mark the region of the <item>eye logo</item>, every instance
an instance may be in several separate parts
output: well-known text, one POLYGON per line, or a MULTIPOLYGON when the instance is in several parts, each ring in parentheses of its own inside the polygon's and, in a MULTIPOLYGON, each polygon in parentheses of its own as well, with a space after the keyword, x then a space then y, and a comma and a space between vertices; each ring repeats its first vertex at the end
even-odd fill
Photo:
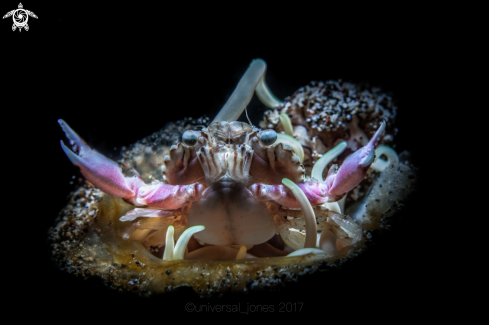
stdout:
POLYGON ((23 27, 27 32, 29 29, 29 27, 27 23, 28 19, 29 15, 30 16, 37 19, 38 17, 32 12, 28 10, 23 9, 23 5, 19 2, 18 8, 9 12, 3 16, 3 19, 12 16, 14 24, 12 26, 12 31, 15 31, 18 27, 19 33, 23 27))

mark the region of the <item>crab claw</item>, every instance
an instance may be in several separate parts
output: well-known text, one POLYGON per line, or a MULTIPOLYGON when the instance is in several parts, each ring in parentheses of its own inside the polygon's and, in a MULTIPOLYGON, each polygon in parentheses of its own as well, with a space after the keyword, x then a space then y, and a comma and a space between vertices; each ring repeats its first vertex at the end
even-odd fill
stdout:
POLYGON ((328 193, 333 196, 342 196, 360 183, 365 176, 367 171, 374 160, 375 156, 375 149, 377 146, 380 139, 384 132, 386 123, 383 121, 375 134, 365 146, 356 151, 345 160, 337 172, 338 173, 334 173, 337 167, 333 166, 330 170, 326 179, 325 182, 328 188, 328 193))
POLYGON ((118 164, 90 148, 83 139, 80 138, 61 118, 58 122, 64 131, 73 147, 73 152, 61 141, 62 148, 72 163, 79 168, 84 177, 102 191, 112 196, 122 198, 132 204, 137 194, 137 189, 144 184, 141 178, 137 175, 130 177, 124 177, 118 164))
POLYGON ((198 183, 187 185, 172 185, 160 183, 142 186, 139 190, 138 196, 136 199, 136 203, 150 206, 154 208, 169 209, 177 209, 187 203, 185 202, 191 202, 199 200, 205 187, 202 184, 198 183))
MULTIPOLYGON (((375 149, 385 129, 385 122, 383 122, 367 145, 359 149, 347 158, 339 169, 337 165, 333 165, 330 169, 326 178, 323 182, 316 179, 306 182, 297 183, 307 199, 313 206, 319 204, 338 201, 344 197, 346 193, 359 184, 363 179, 367 171, 374 160, 375 156, 375 149)), ((269 185, 256 183, 251 186, 250 190, 256 200, 261 201, 274 201, 285 207, 292 208, 296 208, 301 207, 298 201, 291 191, 287 189, 282 185, 269 185)), ((338 155, 343 150, 336 150, 335 154, 338 155)), ((322 169, 319 174, 322 175, 322 169)), ((322 179, 322 176, 318 177, 322 179)))

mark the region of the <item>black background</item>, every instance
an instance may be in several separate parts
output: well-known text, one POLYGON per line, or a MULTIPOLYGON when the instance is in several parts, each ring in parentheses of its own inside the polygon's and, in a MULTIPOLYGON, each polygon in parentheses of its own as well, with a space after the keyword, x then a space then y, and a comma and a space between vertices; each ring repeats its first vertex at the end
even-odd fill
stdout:
MULTIPOLYGON (((52 306, 41 315, 57 317, 61 311, 81 307, 85 316, 94 308, 114 316, 113 309, 151 313, 185 313, 184 304, 191 301, 197 304, 273 304, 277 311, 280 302, 304 302, 302 313, 326 309, 369 307, 374 315, 395 308, 407 313, 411 308, 421 309, 429 304, 434 282, 425 243, 426 233, 419 224, 431 217, 422 207, 425 196, 423 183, 403 212, 396 216, 391 230, 377 236, 367 252, 337 270, 304 277, 277 293, 265 293, 201 300, 190 290, 149 299, 119 294, 94 281, 81 281, 57 270, 50 261, 50 253, 46 242, 47 232, 75 185, 70 184, 73 175, 80 176, 61 150, 59 140, 66 138, 56 122, 61 117, 94 148, 107 155, 152 133, 169 121, 206 114, 212 118, 226 101, 252 59, 262 57, 268 64, 266 81, 280 100, 312 80, 340 79, 356 82, 367 81, 393 93, 398 103, 398 150, 410 149, 414 154, 417 165, 421 167, 426 156, 424 131, 428 124, 427 118, 436 109, 429 102, 433 79, 427 78, 436 61, 427 52, 428 34, 420 26, 423 16, 403 8, 348 7, 342 8, 301 4, 291 7, 283 5, 266 12, 250 4, 231 8, 185 3, 181 8, 143 3, 102 5, 23 1, 24 8, 33 11, 40 19, 29 18, 30 31, 11 32, 12 18, 1 20, 0 31, 2 47, 2 121, 4 189, 4 206, 8 207, 3 219, 6 234, 3 238, 6 291, 14 303, 52 306), (424 298, 413 302, 409 297, 413 295, 424 298)), ((2 15, 18 6, 17 1, 2 1, 2 15)), ((258 101, 250 103, 250 116, 260 116, 258 101)))

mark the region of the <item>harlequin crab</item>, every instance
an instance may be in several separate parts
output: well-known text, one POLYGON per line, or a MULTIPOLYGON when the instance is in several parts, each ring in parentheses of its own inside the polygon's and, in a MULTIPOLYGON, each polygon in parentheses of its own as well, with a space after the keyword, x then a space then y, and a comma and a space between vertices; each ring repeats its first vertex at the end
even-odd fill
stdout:
MULTIPOLYGON (((167 155, 155 157, 162 161, 163 180, 142 177, 134 166, 122 166, 91 149, 63 120, 58 120, 73 146, 73 152, 61 141, 62 149, 90 183, 105 194, 107 199, 86 214, 92 216, 117 215, 118 224, 113 226, 113 216, 104 219, 105 228, 117 232, 117 236, 105 236, 101 243, 107 246, 124 245, 118 237, 127 242, 140 242, 131 249, 143 246, 154 256, 164 260, 152 265, 151 269, 174 275, 175 265, 187 265, 192 270, 180 271, 181 281, 173 286, 190 285, 197 291, 203 291, 199 278, 190 278, 194 266, 198 271, 203 266, 215 265, 214 276, 220 278, 225 265, 226 275, 235 274, 235 286, 244 287, 248 282, 243 273, 289 272, 273 267, 275 262, 262 258, 287 256, 296 268, 317 261, 333 261, 349 252, 344 248, 353 246, 362 239, 361 222, 344 215, 344 196, 362 181, 369 169, 384 170, 389 163, 394 167, 398 160, 395 152, 378 145, 386 127, 386 122, 380 123, 371 138, 344 160, 340 167, 333 164, 323 178, 323 170, 350 145, 342 140, 315 162, 311 174, 306 176, 303 145, 293 137, 300 138, 291 131, 292 126, 286 115, 281 115, 284 133, 278 133, 273 129, 260 129, 248 123, 236 121, 254 94, 269 108, 278 108, 281 104, 271 93, 264 81, 266 66, 263 60, 254 60, 226 104, 210 125, 199 130, 188 130, 183 133, 181 142, 171 147, 167 155), (376 159, 376 153, 387 157, 388 162, 376 159), (213 261, 228 261, 233 264, 214 264, 213 261), (113 198, 119 198, 128 204, 120 203, 113 198), (192 265, 185 261, 195 261, 192 265)), ((156 287, 172 288, 166 280, 157 277, 154 270, 152 291, 158 291, 156 287)), ((108 269, 120 264, 119 257, 105 258, 108 269)), ((138 266, 145 265, 139 260, 153 261, 151 255, 139 251, 138 266)), ((96 227, 89 234, 93 243, 99 240, 100 228, 96 227)), ((94 191, 90 190, 84 197, 92 197, 94 191)), ((92 250, 88 254, 103 255, 92 250)), ((149 165, 158 167, 159 163, 153 162, 149 165)), ((98 221, 93 217, 88 222, 98 221)), ((134 252, 131 259, 136 260, 134 252)))

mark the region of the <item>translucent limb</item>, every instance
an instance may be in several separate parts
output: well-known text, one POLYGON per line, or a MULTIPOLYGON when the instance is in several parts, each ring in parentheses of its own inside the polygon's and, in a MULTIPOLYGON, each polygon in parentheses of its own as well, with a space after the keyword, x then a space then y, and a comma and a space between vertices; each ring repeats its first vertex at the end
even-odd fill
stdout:
POLYGON ((306 229, 306 239, 304 244, 304 248, 315 248, 317 240, 317 231, 316 220, 314 212, 310 203, 306 196, 300 187, 290 180, 285 177, 282 181, 283 185, 290 189, 297 200, 300 204, 305 217, 306 229))
POLYGON ((233 121, 237 120, 250 101, 255 91, 256 91, 258 98, 268 107, 272 108, 280 103, 272 94, 265 83, 264 78, 266 71, 266 62, 260 59, 256 59, 251 62, 249 67, 239 82, 236 88, 226 103, 212 122, 225 121, 233 121))

